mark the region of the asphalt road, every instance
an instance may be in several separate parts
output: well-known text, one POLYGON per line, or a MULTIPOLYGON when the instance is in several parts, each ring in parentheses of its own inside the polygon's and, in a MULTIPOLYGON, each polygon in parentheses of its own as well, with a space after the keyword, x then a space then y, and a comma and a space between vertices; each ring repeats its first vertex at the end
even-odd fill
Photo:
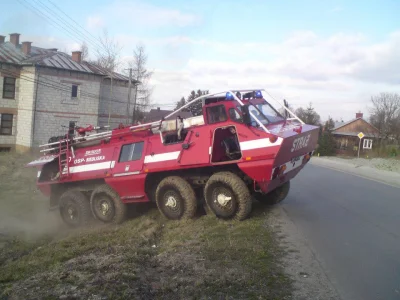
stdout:
POLYGON ((325 272, 343 300, 371 300, 381 299, 385 300, 400 299, 400 189, 377 182, 314 165, 307 165, 292 182, 290 193, 281 205, 285 212, 303 234, 314 251, 325 272))

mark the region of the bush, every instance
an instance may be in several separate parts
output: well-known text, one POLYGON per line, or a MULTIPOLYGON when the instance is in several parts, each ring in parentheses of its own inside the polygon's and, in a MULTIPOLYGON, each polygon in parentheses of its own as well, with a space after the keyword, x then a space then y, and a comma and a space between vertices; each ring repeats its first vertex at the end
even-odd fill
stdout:
POLYGON ((319 145, 317 152, 322 156, 327 156, 334 155, 335 152, 334 147, 334 140, 331 133, 327 131, 325 131, 320 135, 318 143, 319 145))

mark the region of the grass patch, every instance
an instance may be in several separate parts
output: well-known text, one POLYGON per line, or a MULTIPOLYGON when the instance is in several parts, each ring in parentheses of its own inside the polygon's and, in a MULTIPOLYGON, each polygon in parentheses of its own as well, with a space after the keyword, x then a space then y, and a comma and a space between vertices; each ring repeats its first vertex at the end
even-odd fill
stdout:
MULTIPOLYGON (((280 261, 284 252, 279 246, 275 234, 264 224, 268 214, 268 209, 254 202, 253 215, 247 220, 240 222, 219 220, 210 214, 186 221, 168 221, 154 208, 144 209, 142 214, 118 226, 98 226, 77 230, 57 230, 56 234, 51 234, 47 231, 42 232, 33 239, 26 239, 24 234, 4 231, 0 238, 0 299, 174 299, 290 299, 292 288, 291 282, 283 272, 280 261)), ((9 181, 0 183, 0 205, 9 204, 9 214, 18 220, 44 200, 39 196, 28 194, 34 187, 35 177, 26 173, 26 186, 13 196, 11 191, 17 188, 15 183, 9 181), (3 185, 11 184, 3 191, 3 185)), ((20 172, 21 157, 16 157, 17 162, 15 169, 8 163, 7 168, 13 172, 20 172)), ((36 226, 35 218, 28 219, 31 226, 36 226)))

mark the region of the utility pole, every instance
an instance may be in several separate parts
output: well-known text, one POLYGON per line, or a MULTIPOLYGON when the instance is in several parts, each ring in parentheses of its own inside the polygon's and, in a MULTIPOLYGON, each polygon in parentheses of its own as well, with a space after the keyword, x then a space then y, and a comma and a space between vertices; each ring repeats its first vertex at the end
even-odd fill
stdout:
POLYGON ((108 126, 110 126, 110 122, 111 110, 111 103, 113 92, 112 93, 113 87, 113 74, 111 73, 110 90, 110 98, 108 108, 108 126))
MULTIPOLYGON (((127 124, 129 124, 130 120, 130 109, 131 93, 132 76, 132 68, 129 68, 129 78, 128 93, 127 110, 127 124)), ((136 97, 135 98, 136 100, 136 97)))
MULTIPOLYGON (((136 120, 136 106, 137 100, 138 86, 138 82, 139 78, 138 78, 137 77, 137 82, 135 84, 135 94, 134 99, 133 116, 133 120, 132 124, 134 125, 136 120)), ((139 77, 139 74, 138 76, 139 77)))

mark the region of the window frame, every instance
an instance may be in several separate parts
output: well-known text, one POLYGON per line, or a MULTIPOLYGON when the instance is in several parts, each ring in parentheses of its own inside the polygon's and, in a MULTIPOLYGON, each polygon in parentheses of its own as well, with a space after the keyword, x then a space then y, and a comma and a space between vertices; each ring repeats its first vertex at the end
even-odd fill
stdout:
POLYGON ((13 121, 14 115, 12 114, 1 114, 0 127, 0 135, 2 135, 11 136, 13 133, 13 121), (4 127, 3 122, 10 122, 11 125, 9 126, 4 127), (3 129, 10 129, 10 133, 3 133, 3 129), (4 116, 11 116, 11 119, 9 120, 4 120, 4 116))
POLYGON ((373 140, 371 139, 363 139, 363 149, 372 149, 373 140))
POLYGON ((77 84, 72 84, 71 89, 71 99, 79 99, 79 85, 77 84), (76 96, 73 96, 74 88, 75 86, 76 88, 76 96))
POLYGON ((237 123, 242 124, 244 123, 243 118, 243 117, 240 112, 236 108, 232 107, 228 109, 228 114, 231 121, 232 119, 232 121, 237 123), (231 111, 232 112, 233 110, 233 113, 239 115, 239 119, 233 118, 232 117, 231 111))
POLYGON ((4 77, 3 80, 3 91, 2 95, 3 99, 15 99, 16 93, 16 78, 14 77, 4 77), (6 96, 5 93, 11 91, 6 91, 6 86, 13 86, 13 96, 11 97, 6 96), (8 79, 13 79, 14 81, 14 83, 12 84, 6 82, 7 80, 8 79))
POLYGON ((143 158, 144 146, 144 141, 138 141, 140 142, 136 142, 122 145, 121 147, 119 156, 118 161, 120 163, 126 163, 135 161, 139 161, 143 158), (131 154, 129 155, 127 160, 122 160, 121 161, 124 148, 124 147, 131 146, 134 145, 133 149, 131 150, 131 154), (135 152, 135 149, 137 144, 142 144, 141 153, 140 152, 140 157, 133 159, 129 159, 129 157, 132 157, 135 152))
POLYGON ((207 118, 207 123, 209 124, 213 124, 225 122, 228 120, 228 116, 225 105, 214 105, 216 106, 211 106, 206 108, 207 118), (225 119, 222 121, 220 120, 211 122, 210 119, 210 110, 213 109, 221 108, 222 107, 224 114, 225 119))

